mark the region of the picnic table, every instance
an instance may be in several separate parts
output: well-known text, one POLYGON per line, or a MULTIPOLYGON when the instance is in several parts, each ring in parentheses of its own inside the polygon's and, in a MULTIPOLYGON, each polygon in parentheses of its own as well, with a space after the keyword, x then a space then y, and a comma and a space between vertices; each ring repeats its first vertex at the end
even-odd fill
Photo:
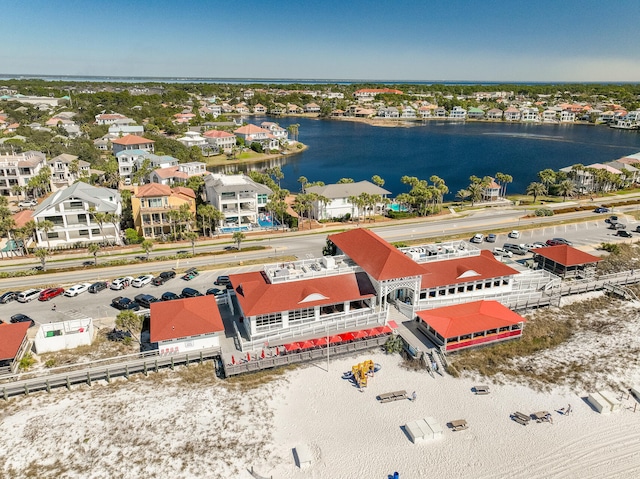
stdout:
POLYGON ((400 390, 392 392, 381 394, 378 397, 380 403, 385 403, 405 399, 407 399, 407 394, 406 390, 400 390))
POLYGON ((462 419, 460 420, 455 420, 450 422, 453 431, 457 431, 467 429, 468 427, 466 420, 462 419))
POLYGON ((514 421, 520 424, 525 426, 528 425, 529 421, 531 420, 531 416, 516 411, 511 417, 514 421))
POLYGON ((538 423, 546 421, 549 422, 550 414, 548 411, 540 411, 533 414, 533 417, 538 423))
POLYGON ((474 389, 475 394, 478 395, 484 395, 489 394, 489 387, 487 386, 475 386, 474 389))

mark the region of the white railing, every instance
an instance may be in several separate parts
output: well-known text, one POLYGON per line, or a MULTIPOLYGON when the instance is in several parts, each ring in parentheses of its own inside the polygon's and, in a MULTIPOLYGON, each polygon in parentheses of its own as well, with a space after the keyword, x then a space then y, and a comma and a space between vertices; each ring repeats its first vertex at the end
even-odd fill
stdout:
POLYGON ((404 248, 399 248, 400 251, 410 257, 418 263, 446 260, 450 259, 476 256, 480 256, 480 249, 465 241, 454 241, 452 242, 420 245, 404 248))
POLYGON ((327 268, 320 258, 316 258, 284 263, 268 264, 264 266, 264 271, 268 276, 272 284, 286 282, 294 280, 315 278, 331 276, 356 272, 360 269, 355 265, 349 264, 342 256, 338 257, 334 256, 329 258, 335 259, 335 266, 327 268))

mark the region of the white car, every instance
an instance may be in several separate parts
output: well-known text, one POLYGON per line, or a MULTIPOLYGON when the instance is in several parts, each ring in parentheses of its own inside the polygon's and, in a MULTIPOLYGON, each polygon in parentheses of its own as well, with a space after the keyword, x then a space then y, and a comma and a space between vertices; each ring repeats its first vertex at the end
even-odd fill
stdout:
POLYGON ((508 235, 509 238, 511 238, 515 239, 520 238, 521 234, 520 231, 516 230, 512 230, 508 235))
POLYGON ((125 288, 131 284, 133 282, 134 278, 130 276, 126 276, 128 277, 123 277, 117 278, 112 281, 110 285, 110 289, 115 290, 121 290, 125 288))
POLYGON ((30 207, 37 206, 38 204, 38 202, 34 199, 31 199, 27 200, 23 200, 18 203, 18 206, 21 207, 30 207))
POLYGON ((505 257, 511 258, 513 255, 513 253, 504 249, 500 247, 493 248, 493 252, 494 256, 505 257))
POLYGON ((475 243, 482 243, 484 239, 484 235, 479 233, 477 233, 471 238, 470 242, 475 243))
POLYGON ((91 283, 81 283, 73 286, 69 288, 65 291, 64 295, 70 297, 74 297, 82 293, 86 292, 91 285, 91 283))
POLYGON ((153 275, 143 275, 134 279, 131 284, 135 287, 139 288, 144 286, 150 283, 153 279, 153 275))

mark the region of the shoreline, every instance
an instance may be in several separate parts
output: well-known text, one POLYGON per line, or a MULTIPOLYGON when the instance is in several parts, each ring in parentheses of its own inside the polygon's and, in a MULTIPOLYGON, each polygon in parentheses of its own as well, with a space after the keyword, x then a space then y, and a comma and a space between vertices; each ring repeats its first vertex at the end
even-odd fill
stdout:
POLYGON ((217 168, 236 165, 242 165, 253 164, 267 161, 280 158, 285 158, 297 155, 305 151, 309 148, 308 145, 298 142, 297 144, 302 145, 302 148, 292 150, 288 150, 291 152, 285 154, 281 153, 275 154, 261 154, 264 155, 258 158, 236 159, 222 159, 211 161, 207 159, 206 164, 207 171, 211 172, 208 168, 217 168))

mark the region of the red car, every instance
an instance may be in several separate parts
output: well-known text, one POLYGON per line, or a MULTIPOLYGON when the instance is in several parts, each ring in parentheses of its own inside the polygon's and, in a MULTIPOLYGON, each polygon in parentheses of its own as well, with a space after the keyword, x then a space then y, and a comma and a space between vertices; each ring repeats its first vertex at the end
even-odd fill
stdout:
POLYGON ((46 301, 50 300, 55 297, 63 294, 65 290, 62 288, 49 288, 42 291, 39 296, 39 301, 46 301))

